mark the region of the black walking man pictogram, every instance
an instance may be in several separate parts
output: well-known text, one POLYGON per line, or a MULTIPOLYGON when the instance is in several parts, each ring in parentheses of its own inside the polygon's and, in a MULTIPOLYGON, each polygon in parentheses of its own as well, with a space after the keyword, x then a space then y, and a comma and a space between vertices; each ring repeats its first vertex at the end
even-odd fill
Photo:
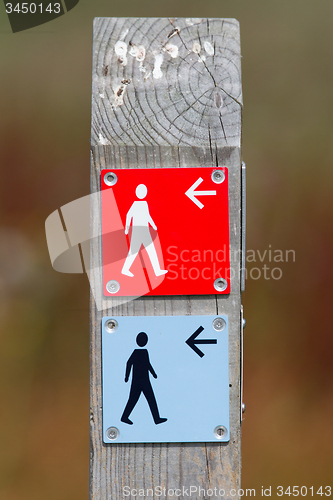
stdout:
MULTIPOLYGON (((142 392, 146 398, 150 408, 155 424, 159 424, 167 421, 167 418, 161 418, 158 409, 154 393, 149 378, 149 371, 156 380, 157 376, 153 368, 150 363, 147 349, 135 349, 127 362, 125 377, 125 382, 128 382, 129 376, 132 368, 133 368, 131 389, 130 390, 129 398, 120 421, 132 425, 133 423, 129 418, 129 417, 137 402, 142 392)), ((148 335, 144 332, 140 332, 136 338, 137 345, 140 347, 144 347, 148 341, 148 335)))

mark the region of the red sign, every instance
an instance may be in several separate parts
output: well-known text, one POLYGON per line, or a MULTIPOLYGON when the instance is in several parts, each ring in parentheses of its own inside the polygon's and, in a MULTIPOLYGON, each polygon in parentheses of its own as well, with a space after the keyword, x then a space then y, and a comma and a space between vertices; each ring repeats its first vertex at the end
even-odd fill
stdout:
POLYGON ((228 209, 228 169, 224 167, 196 167, 198 168, 110 169, 101 170, 103 269, 103 292, 107 296, 230 294, 229 220, 228 209))

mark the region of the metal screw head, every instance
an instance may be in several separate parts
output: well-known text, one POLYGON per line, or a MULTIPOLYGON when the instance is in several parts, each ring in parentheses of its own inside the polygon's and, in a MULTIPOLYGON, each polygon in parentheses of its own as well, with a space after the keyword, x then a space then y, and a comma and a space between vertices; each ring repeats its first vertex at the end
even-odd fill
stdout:
POLYGON ((120 289, 120 285, 118 281, 114 280, 110 280, 106 285, 106 288, 109 293, 113 294, 117 293, 120 289))
POLYGON ((226 324, 225 320, 222 318, 219 317, 214 319, 212 324, 214 329, 217 331, 221 331, 225 328, 226 324))
POLYGON ((242 326, 243 330, 246 326, 246 321, 243 317, 242 326))
POLYGON ((108 332, 112 333, 116 331, 118 327, 118 322, 114 319, 110 319, 105 322, 105 327, 108 332))
POLYGON ((227 281, 223 278, 217 278, 214 282, 214 287, 217 291, 221 292, 225 290, 226 289, 228 285, 227 281))
POLYGON ((214 436, 218 439, 223 439, 223 437, 227 434, 227 430, 224 426, 220 425, 214 429, 214 436))
POLYGON ((221 170, 214 170, 212 173, 211 177, 213 182, 217 184, 218 184, 222 183, 225 179, 225 175, 223 171, 221 170))
POLYGON ((111 427, 107 429, 106 434, 108 438, 108 439, 113 440, 113 441, 117 439, 119 435, 119 430, 115 427, 111 427))
POLYGON ((242 403, 242 413, 245 413, 246 409, 246 407, 245 403, 242 403))
POLYGON ((117 180, 117 175, 113 172, 109 172, 104 175, 104 181, 106 185, 111 186, 115 185, 116 184, 118 179, 117 180))

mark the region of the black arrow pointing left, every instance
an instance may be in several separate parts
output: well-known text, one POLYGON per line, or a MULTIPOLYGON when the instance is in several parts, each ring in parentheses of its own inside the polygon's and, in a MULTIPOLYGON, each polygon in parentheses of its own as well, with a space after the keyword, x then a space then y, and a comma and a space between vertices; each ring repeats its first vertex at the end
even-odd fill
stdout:
POLYGON ((196 345, 197 344, 217 344, 217 339, 197 339, 198 335, 205 329, 201 326, 186 340, 186 342, 190 348, 194 350, 201 358, 205 355, 204 354, 196 345))

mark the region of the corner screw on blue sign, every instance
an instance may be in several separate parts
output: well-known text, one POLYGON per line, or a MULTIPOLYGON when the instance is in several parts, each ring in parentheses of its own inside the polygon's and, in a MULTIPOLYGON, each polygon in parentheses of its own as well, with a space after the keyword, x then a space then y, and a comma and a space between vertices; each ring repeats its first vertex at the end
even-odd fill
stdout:
POLYGON ((103 317, 102 322, 103 415, 103 443, 198 442, 228 442, 230 438, 229 429, 229 364, 228 341, 228 317, 224 315, 205 316, 121 317, 103 317))

